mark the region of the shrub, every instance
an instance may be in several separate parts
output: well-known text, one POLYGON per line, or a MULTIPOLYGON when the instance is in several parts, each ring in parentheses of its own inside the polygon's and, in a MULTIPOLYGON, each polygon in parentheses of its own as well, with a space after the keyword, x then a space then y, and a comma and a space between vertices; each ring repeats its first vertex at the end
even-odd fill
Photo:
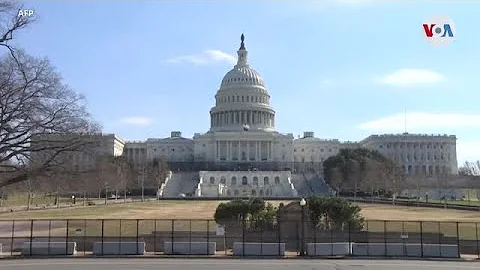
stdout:
POLYGON ((277 210, 271 203, 265 203, 262 199, 254 198, 256 199, 244 200, 237 199, 226 203, 221 203, 217 208, 214 215, 215 221, 219 224, 234 226, 241 226, 244 222, 247 228, 262 228, 264 229, 271 228, 276 224, 277 210))
POLYGON ((316 227, 327 230, 333 229, 334 230, 344 230, 349 228, 351 230, 359 230, 363 228, 364 219, 360 214, 360 207, 342 198, 334 197, 310 197, 307 204, 311 213, 311 220, 316 227))

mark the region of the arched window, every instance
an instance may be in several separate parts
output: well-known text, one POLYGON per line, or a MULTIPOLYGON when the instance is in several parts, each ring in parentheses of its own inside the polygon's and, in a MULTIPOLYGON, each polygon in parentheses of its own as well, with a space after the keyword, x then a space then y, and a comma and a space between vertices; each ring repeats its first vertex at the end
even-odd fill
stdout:
POLYGON ((226 184, 226 180, 225 176, 222 176, 220 181, 222 185, 223 184, 226 184))
POLYGON ((268 177, 264 177, 264 185, 269 185, 269 178, 268 177))
POLYGON ((248 178, 245 176, 243 176, 242 179, 242 185, 248 185, 248 178))
POLYGON ((237 179, 234 175, 231 179, 231 185, 236 185, 237 183, 237 179))
POLYGON ((274 180, 275 184, 280 184, 280 179, 277 175, 277 178, 276 176, 274 180))
POLYGON ((210 184, 215 184, 215 179, 212 175, 212 177, 210 177, 210 184))
POLYGON ((253 185, 258 185, 258 177, 254 176, 256 177, 253 177, 253 185))

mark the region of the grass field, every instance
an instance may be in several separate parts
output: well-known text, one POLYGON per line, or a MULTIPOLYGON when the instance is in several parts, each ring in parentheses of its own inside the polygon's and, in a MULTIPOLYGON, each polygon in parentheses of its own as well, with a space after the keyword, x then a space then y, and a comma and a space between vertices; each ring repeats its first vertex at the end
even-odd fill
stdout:
MULTIPOLYGON (((15 212, 0 214, 0 223, 4 224, 5 228, 9 228, 12 219, 16 220, 17 226, 23 227, 22 232, 18 229, 18 235, 29 235, 30 223, 25 220, 35 219, 34 226, 34 236, 65 236, 67 232, 67 219, 71 219, 68 222, 68 234, 72 236, 76 235, 97 236, 102 236, 102 223, 100 219, 104 219, 103 224, 103 236, 135 236, 137 232, 137 219, 141 219, 138 223, 138 234, 147 234, 153 231, 204 231, 208 230, 214 233, 216 225, 214 221, 206 221, 212 219, 215 210, 220 201, 151 201, 125 204, 101 205, 86 207, 15 212)), ((424 221, 422 232, 436 232, 441 231, 448 235, 456 235, 457 231, 456 222, 460 222, 459 233, 464 239, 475 239, 479 233, 475 222, 480 222, 480 212, 414 207, 386 205, 359 204, 362 209, 361 214, 369 221, 367 230, 381 232, 385 230, 397 232, 405 231, 414 232, 420 232, 420 221, 424 221), (444 222, 439 226, 438 221, 444 222), (385 224, 383 220, 390 221, 385 224), (408 221, 403 223, 398 221, 408 221)), ((277 206, 281 201, 271 202, 277 206)))
MULTIPOLYGON (((180 200, 168 201, 155 201, 121 204, 99 205, 83 207, 29 211, 25 211, 0 213, 0 220, 6 220, 15 219, 19 220, 34 219, 212 219, 216 208, 221 201, 184 201, 180 200)), ((414 207, 386 205, 366 204, 359 204, 362 209, 361 213, 366 219, 371 220, 433 221, 470 222, 480 222, 480 211, 468 211, 445 209, 414 207)), ((275 206, 282 202, 287 205, 288 201, 272 201, 275 206)))

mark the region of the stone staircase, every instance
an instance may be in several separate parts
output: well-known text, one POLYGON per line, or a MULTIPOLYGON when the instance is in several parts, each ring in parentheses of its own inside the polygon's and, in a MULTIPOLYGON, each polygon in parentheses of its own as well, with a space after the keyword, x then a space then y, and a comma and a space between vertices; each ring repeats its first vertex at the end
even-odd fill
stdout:
POLYGON ((171 178, 166 185, 163 197, 168 198, 176 198, 180 197, 180 194, 186 194, 186 195, 190 194, 194 195, 194 193, 199 181, 199 176, 198 172, 173 172, 171 178))

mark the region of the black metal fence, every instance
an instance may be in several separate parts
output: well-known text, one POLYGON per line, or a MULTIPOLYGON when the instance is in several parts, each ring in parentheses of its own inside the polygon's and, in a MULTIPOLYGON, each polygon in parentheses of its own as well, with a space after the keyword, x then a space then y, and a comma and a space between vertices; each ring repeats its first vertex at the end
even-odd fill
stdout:
MULTIPOLYGON (((213 220, 146 220, 142 219, 102 220, 70 219, 66 220, 20 220, 0 221, 0 242, 3 256, 32 255, 24 252, 28 249, 31 253, 32 245, 39 242, 48 243, 77 243, 77 255, 92 255, 94 243, 128 242, 145 243, 145 255, 163 255, 167 244, 180 242, 187 243, 215 243, 216 256, 232 256, 234 243, 284 243, 285 251, 285 256, 313 255, 311 251, 306 253, 307 247, 313 243, 322 243, 322 245, 331 245, 332 254, 323 254, 323 256, 336 255, 334 248, 335 243, 364 243, 369 243, 386 250, 392 245, 415 245, 421 249, 421 253, 417 253, 416 257, 436 257, 428 252, 424 252, 427 246, 436 246, 441 250, 448 247, 457 247, 458 255, 480 258, 479 240, 480 230, 480 224, 475 222, 393 221, 378 221, 374 220, 366 221, 362 230, 355 230, 347 226, 341 229, 324 229, 314 228, 309 224, 296 221, 282 221, 272 226, 254 227, 243 224, 220 226, 213 220)), ((365 256, 378 256, 378 252, 371 251, 367 248, 365 256)), ((345 256, 353 256, 358 255, 350 249, 345 256)), ((406 250, 404 256, 410 256, 406 250)), ((389 256, 387 251, 384 256, 389 256)))

